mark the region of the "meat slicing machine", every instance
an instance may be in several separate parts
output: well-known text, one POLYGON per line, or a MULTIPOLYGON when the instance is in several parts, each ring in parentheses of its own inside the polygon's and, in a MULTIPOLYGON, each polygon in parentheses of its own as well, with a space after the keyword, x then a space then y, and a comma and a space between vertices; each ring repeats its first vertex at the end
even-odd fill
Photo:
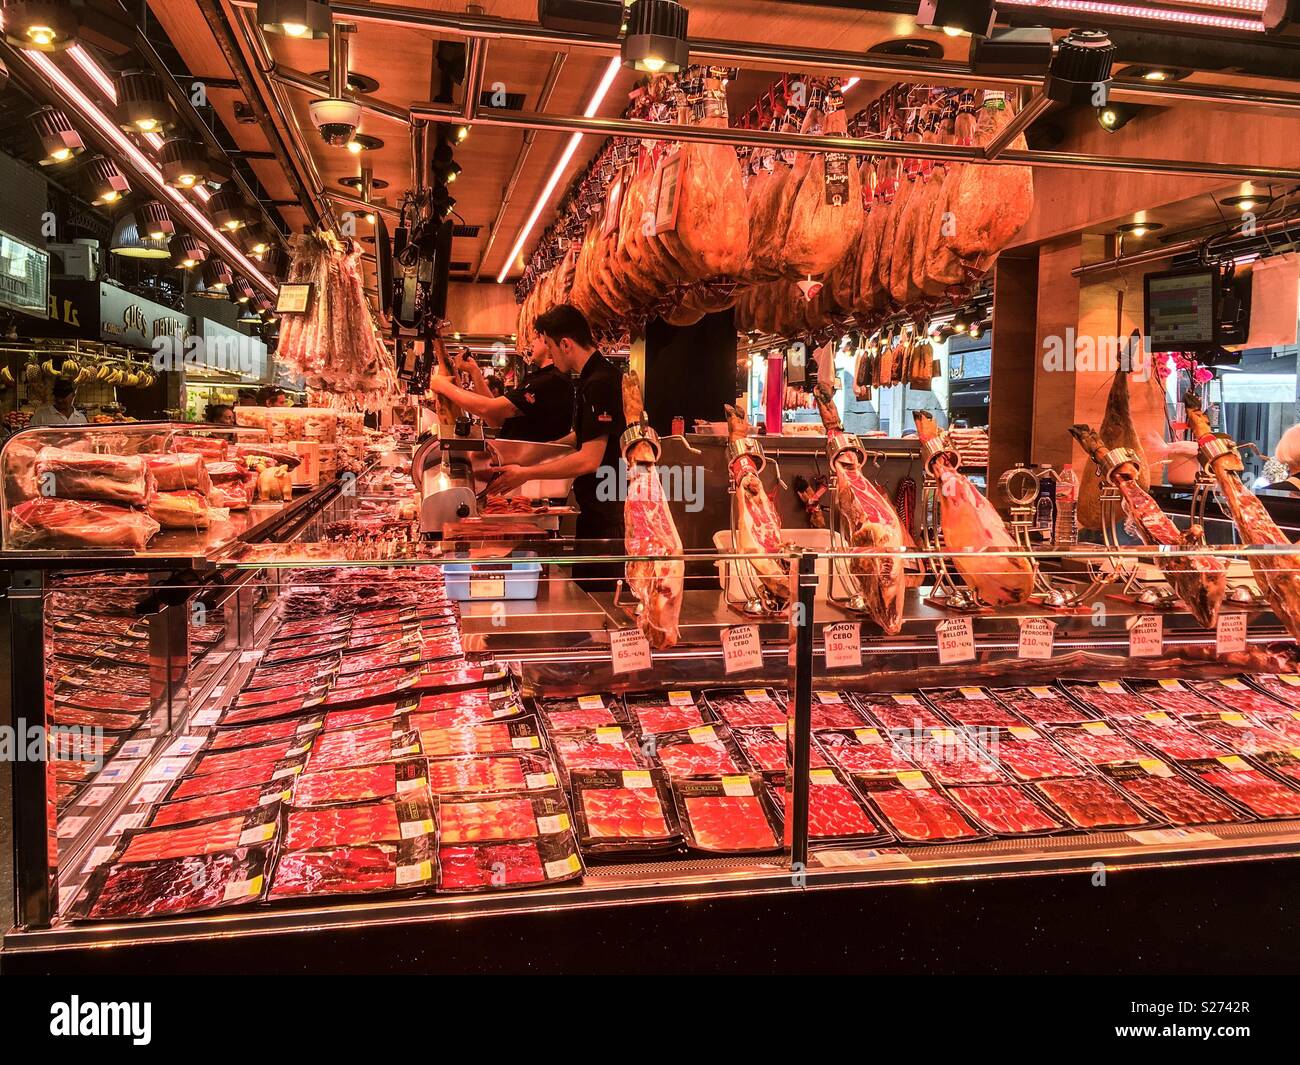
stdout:
POLYGON ((486 446, 480 425, 472 425, 464 435, 426 433, 417 444, 412 460, 412 478, 420 493, 420 532, 426 536, 440 536, 446 523, 474 516, 477 511, 477 496, 472 457, 483 452, 486 446))

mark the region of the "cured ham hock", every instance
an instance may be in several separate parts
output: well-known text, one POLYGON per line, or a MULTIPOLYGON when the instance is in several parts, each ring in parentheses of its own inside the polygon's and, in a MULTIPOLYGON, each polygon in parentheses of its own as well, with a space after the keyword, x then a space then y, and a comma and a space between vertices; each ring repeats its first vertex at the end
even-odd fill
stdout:
POLYGON ((781 552, 783 545, 780 521, 771 500, 766 493, 759 474, 759 466, 754 456, 738 445, 748 438, 750 428, 744 415, 734 406, 728 404, 725 408, 732 447, 729 451, 729 470, 734 487, 736 547, 743 554, 752 556, 749 561, 768 601, 766 605, 773 610, 785 609, 790 596, 788 567, 781 559, 767 557, 781 552))

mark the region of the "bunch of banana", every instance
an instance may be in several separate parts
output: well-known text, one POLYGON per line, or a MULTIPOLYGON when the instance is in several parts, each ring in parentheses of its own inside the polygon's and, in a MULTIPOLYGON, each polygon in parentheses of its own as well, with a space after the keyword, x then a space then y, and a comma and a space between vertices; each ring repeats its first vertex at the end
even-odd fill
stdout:
POLYGON ((0 387, 6 390, 16 383, 15 377, 7 364, 0 366, 0 387))
POLYGON ((81 367, 76 359, 70 357, 65 358, 60 368, 61 375, 66 379, 76 379, 81 371, 81 367))

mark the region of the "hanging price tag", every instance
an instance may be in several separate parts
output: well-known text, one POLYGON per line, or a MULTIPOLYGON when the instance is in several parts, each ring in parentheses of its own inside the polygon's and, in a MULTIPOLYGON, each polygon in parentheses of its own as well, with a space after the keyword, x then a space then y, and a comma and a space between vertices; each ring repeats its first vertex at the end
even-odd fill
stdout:
POLYGON ((1221 654, 1246 651, 1246 641, 1247 617, 1244 612, 1226 612, 1219 615, 1216 626, 1216 653, 1221 654))
POLYGON ((825 661, 827 668, 859 668, 862 664, 860 624, 852 622, 830 624, 824 629, 825 661))
POLYGON ((1055 623, 1047 619, 1037 618, 1028 618, 1020 621, 1018 655, 1019 659, 1032 659, 1043 660, 1052 658, 1055 623))
POLYGON ((975 652, 972 621, 968 616, 940 621, 936 628, 939 661, 942 665, 975 660, 975 652))
POLYGON ((762 667, 762 659, 757 626, 743 625, 722 630, 722 640, 725 670, 727 674, 758 669, 762 667))
POLYGON ((651 668, 651 653, 648 641, 637 628, 610 631, 610 643, 612 663, 612 669, 615 674, 630 673, 651 668))
POLYGON ((1141 615, 1133 618, 1129 626, 1130 657, 1159 657, 1163 652, 1163 629, 1161 616, 1156 615, 1141 615))

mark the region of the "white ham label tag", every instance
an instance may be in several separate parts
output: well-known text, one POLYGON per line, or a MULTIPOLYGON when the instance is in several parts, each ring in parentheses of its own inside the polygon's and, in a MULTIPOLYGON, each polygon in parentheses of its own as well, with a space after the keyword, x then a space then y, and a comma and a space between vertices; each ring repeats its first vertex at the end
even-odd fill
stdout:
POLYGON ((580 695, 577 700, 578 707, 583 710, 597 710, 604 709, 605 705, 603 696, 599 695, 580 695))
POLYGON ((725 775, 721 778, 724 794, 728 796, 753 796, 752 784, 748 776, 725 775))
POLYGON ((623 674, 646 670, 652 668, 650 645, 642 632, 638 629, 612 630, 609 635, 612 661, 612 669, 615 674, 623 674))
POLYGON ((948 664, 975 660, 975 651, 972 621, 968 616, 940 621, 936 627, 939 660, 941 664, 948 664))
POLYGON ((505 594, 505 576, 494 576, 492 577, 483 577, 471 578, 469 582, 469 595, 471 600, 490 599, 503 599, 505 594))
POLYGON ((1020 659, 1041 660, 1051 659, 1053 653, 1054 623, 1048 619, 1036 618, 1028 618, 1020 621, 1019 632, 1018 656, 1020 659))
POLYGON ((827 668, 857 668, 862 665, 861 630, 859 623, 849 622, 827 625, 824 631, 824 655, 827 668))
POLYGON ((757 627, 750 625, 741 625, 722 630, 722 640, 725 670, 728 674, 758 669, 762 666, 761 649, 757 627))
POLYGON ((694 697, 690 691, 670 691, 668 694, 668 701, 670 705, 677 706, 694 706, 694 697))
POLYGON ((1217 654, 1222 654, 1245 651, 1246 645, 1247 615, 1242 612, 1226 612, 1219 615, 1216 626, 1215 638, 1217 654))
POLYGON ((1129 627, 1130 657, 1159 657, 1163 652, 1163 625, 1161 617, 1157 615, 1140 615, 1133 618, 1129 627))

